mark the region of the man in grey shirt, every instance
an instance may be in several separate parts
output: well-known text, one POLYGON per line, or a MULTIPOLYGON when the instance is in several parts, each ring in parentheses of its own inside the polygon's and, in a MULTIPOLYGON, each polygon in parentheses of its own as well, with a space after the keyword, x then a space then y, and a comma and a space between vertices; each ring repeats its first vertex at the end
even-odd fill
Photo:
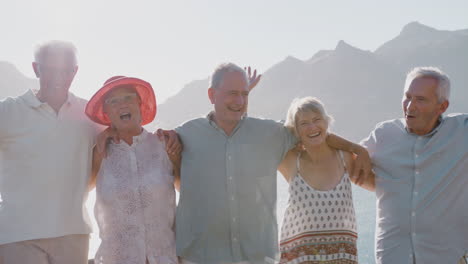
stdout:
POLYGON ((404 117, 379 123, 369 137, 361 143, 369 150, 374 165, 377 203, 376 248, 376 260, 378 264, 399 264, 410 263, 425 264, 456 263, 468 248, 468 193, 467 189, 468 183, 468 115, 464 114, 442 115, 449 106, 450 82, 448 76, 435 67, 414 68, 407 76, 402 103, 404 117))
MULTIPOLYGON (((215 109, 205 117, 189 121, 175 129, 184 145, 182 156, 180 196, 176 220, 177 253, 184 263, 213 264, 224 263, 274 263, 278 256, 276 210, 276 178, 277 168, 287 151, 295 145, 296 139, 282 124, 271 120, 254 118, 246 116, 249 92, 249 79, 245 71, 232 63, 220 65, 215 71, 211 80, 211 86, 208 90, 209 98, 215 109)), ((338 142, 347 150, 358 154, 366 165, 367 153, 363 148, 335 136, 329 136, 329 145, 338 142)))

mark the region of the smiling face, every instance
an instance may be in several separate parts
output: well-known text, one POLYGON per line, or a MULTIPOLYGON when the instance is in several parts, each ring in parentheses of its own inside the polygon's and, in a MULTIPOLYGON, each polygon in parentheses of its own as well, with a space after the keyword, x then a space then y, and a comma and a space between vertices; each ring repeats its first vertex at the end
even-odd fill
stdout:
POLYGON ((432 131, 436 126, 438 122, 438 119, 442 113, 444 113, 448 106, 448 101, 444 100, 440 102, 437 95, 438 83, 434 78, 426 77, 420 77, 413 80, 409 87, 405 90, 402 103, 404 113, 407 127, 409 131, 418 135, 424 135, 432 131))
POLYGON ((128 87, 117 87, 111 90, 104 98, 104 112, 109 118, 111 122, 111 126, 115 128, 120 133, 140 134, 141 130, 141 116, 140 107, 141 101, 134 88, 128 87))
POLYGON ((296 127, 297 135, 305 147, 309 147, 317 146, 324 143, 326 139, 327 135, 328 127, 328 123, 326 119, 320 114, 316 112, 312 111, 298 111, 296 117, 296 127))
POLYGON ((235 126, 241 119, 247 111, 249 90, 247 81, 245 77, 241 72, 234 71, 225 73, 225 74, 221 83, 218 87, 213 87, 209 89, 209 97, 212 104, 214 104, 215 118, 218 125, 223 128, 225 125, 230 126, 235 126))

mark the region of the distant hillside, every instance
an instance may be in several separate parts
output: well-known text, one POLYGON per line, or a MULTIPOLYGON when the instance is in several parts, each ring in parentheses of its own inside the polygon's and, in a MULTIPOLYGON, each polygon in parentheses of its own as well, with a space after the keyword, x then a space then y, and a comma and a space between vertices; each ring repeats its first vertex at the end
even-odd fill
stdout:
POLYGON ((16 96, 21 94, 28 89, 35 88, 38 86, 37 80, 28 78, 21 73, 14 65, 8 62, 0 61, 0 99, 5 97, 12 96, 16 96))
MULTIPOLYGON (((373 52, 361 50, 340 40, 335 49, 319 51, 309 59, 303 61, 290 56, 279 62, 264 72, 262 80, 250 95, 249 115, 284 120, 286 111, 293 98, 305 96, 316 96, 322 100, 331 114, 335 117, 336 122, 332 129, 341 135, 356 140, 365 137, 378 121, 401 116, 401 99, 405 73, 415 66, 438 66, 450 75, 452 82, 452 90, 451 103, 448 112, 468 112, 468 105, 465 101, 468 95, 468 29, 452 31, 438 30, 416 22, 412 22, 403 27, 399 35, 385 43, 373 52)), ((153 129, 157 127, 172 128, 187 120, 204 115, 209 112, 212 108, 207 96, 208 79, 190 82, 174 96, 159 105, 157 118, 148 128, 153 129)), ((0 61, 0 98, 20 94, 26 89, 37 86, 37 80, 26 78, 10 63, 0 61)))
MULTIPOLYGON (((321 99, 336 120, 333 130, 342 135, 355 140, 361 139, 367 135, 377 122, 401 116, 401 99, 405 75, 414 66, 437 66, 449 74, 452 81, 452 94, 449 112, 468 112, 468 105, 465 101, 468 96, 468 30, 447 31, 435 29, 413 21, 405 26, 399 35, 385 43, 374 52, 361 50, 350 45, 343 41, 339 42, 334 50, 323 50, 318 52, 309 59, 304 61, 290 56, 279 62, 264 72, 262 80, 250 95, 249 114, 253 116, 260 116, 275 119, 284 119, 286 111, 293 98, 305 96, 315 96, 321 99)), ((212 109, 207 96, 208 79, 193 82, 187 85, 177 94, 159 106, 157 119, 150 127, 172 128, 185 121, 205 114, 212 109)))
POLYGON ((393 64, 405 72, 416 66, 425 65, 437 66, 443 70, 451 77, 452 85, 451 104, 448 112, 468 112, 468 105, 466 101, 468 97, 468 30, 447 31, 443 30, 437 30, 421 24, 414 22, 404 27, 400 35, 386 43, 376 50, 375 54, 380 57, 393 64))

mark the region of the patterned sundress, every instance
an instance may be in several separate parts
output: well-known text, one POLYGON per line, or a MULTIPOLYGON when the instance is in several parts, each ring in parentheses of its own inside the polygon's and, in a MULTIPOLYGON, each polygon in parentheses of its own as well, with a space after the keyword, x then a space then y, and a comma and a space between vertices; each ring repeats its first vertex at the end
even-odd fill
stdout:
POLYGON ((357 251, 357 232, 351 185, 344 161, 342 152, 338 152, 343 163, 345 172, 341 180, 333 189, 326 191, 316 190, 307 183, 299 173, 299 166, 300 154, 297 159, 297 173, 290 182, 289 191, 290 196, 281 231, 281 239, 280 243, 281 259, 280 263, 294 264, 298 263, 317 264, 358 264, 357 251))

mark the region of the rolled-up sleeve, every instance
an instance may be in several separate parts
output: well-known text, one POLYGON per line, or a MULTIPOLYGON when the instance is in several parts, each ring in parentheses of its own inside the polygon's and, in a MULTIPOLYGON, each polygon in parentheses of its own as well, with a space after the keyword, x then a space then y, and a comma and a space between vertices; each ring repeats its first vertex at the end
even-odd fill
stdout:
POLYGON ((368 137, 362 140, 361 141, 359 144, 364 147, 366 148, 369 153, 370 156, 372 157, 376 150, 377 140, 376 134, 381 125, 380 122, 372 132, 371 131, 368 137))
POLYGON ((7 99, 0 100, 0 146, 1 148, 2 140, 6 137, 9 125, 9 121, 11 118, 13 113, 11 113, 11 107, 13 99, 11 98, 5 98, 7 99))
POLYGON ((282 139, 283 147, 282 158, 284 158, 286 154, 290 149, 294 148, 298 141, 297 137, 287 128, 286 128, 282 122, 278 122, 279 128, 280 132, 281 130, 282 139))

